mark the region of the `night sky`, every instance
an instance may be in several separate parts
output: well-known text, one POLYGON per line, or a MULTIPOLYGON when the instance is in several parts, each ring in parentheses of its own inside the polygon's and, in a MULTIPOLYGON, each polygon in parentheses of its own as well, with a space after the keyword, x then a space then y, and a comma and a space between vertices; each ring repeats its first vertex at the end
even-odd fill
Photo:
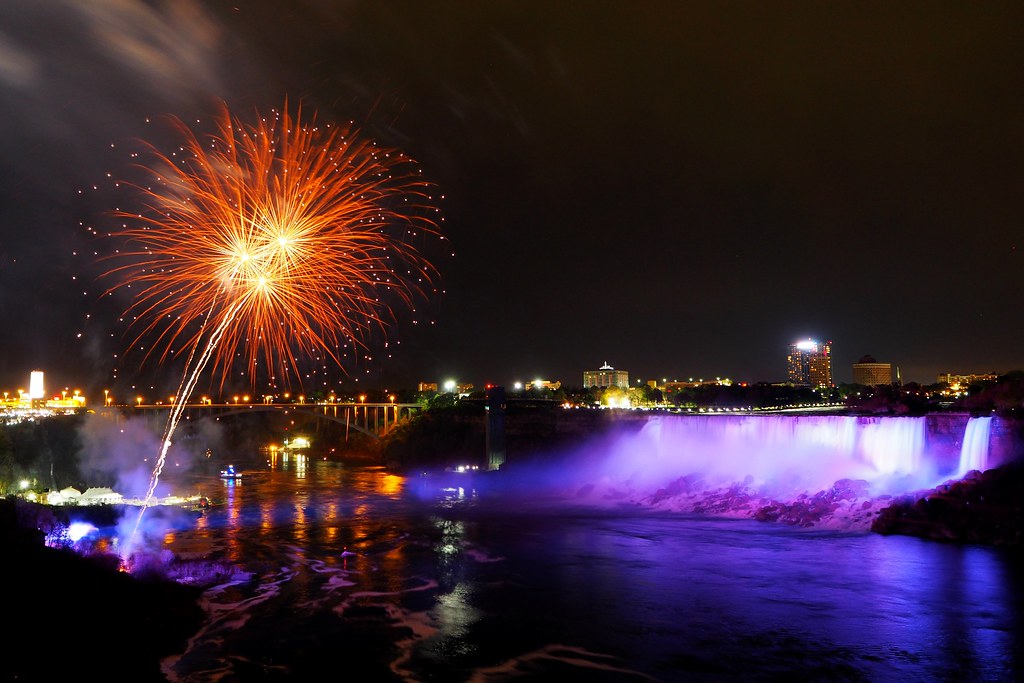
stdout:
POLYGON ((851 364, 867 353, 899 368, 902 380, 932 383, 938 373, 1001 373, 1024 367, 1020 226, 1024 152, 1024 4, 1017 2, 518 2, 265 1, 7 0, 0 5, 0 329, 0 383, 5 391, 25 387, 30 369, 44 369, 51 394, 66 386, 99 392, 117 377, 156 389, 178 382, 169 368, 117 368, 124 341, 114 318, 100 309, 84 225, 100 225, 117 200, 91 187, 122 171, 128 142, 157 135, 154 122, 167 114, 202 122, 222 99, 240 117, 300 100, 323 120, 353 121, 375 139, 413 155, 444 195, 445 233, 452 249, 434 259, 444 293, 427 302, 426 323, 413 325, 400 313, 387 349, 337 375, 340 386, 413 389, 419 381, 505 384, 541 378, 579 387, 583 372, 608 363, 636 380, 728 377, 740 381, 784 381, 787 344, 800 338, 833 341, 835 381, 852 381, 851 364))

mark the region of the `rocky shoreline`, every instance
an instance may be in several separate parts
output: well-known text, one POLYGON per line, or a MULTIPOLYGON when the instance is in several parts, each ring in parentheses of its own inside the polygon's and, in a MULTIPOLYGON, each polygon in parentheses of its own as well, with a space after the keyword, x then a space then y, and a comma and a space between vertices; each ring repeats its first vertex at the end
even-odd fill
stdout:
POLYGON ((1020 546, 1024 538, 1024 464, 1013 463, 983 472, 973 471, 960 480, 949 482, 931 490, 910 496, 903 496, 881 511, 871 526, 871 531, 885 535, 896 534, 914 536, 937 541, 1002 546, 1020 546))

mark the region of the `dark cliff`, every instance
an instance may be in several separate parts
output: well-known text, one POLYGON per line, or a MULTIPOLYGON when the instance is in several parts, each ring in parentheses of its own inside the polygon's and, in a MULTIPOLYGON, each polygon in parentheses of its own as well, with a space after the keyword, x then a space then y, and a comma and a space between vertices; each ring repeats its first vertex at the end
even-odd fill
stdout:
MULTIPOLYGON (((648 419, 649 413, 633 411, 564 409, 558 404, 540 403, 510 404, 504 410, 502 424, 507 460, 512 461, 530 459, 584 446, 588 440, 606 435, 616 430, 639 430, 648 419)), ((472 405, 428 411, 389 436, 381 446, 381 462, 398 469, 414 469, 420 467, 445 467, 461 464, 485 465, 487 457, 487 413, 482 405, 472 405)))

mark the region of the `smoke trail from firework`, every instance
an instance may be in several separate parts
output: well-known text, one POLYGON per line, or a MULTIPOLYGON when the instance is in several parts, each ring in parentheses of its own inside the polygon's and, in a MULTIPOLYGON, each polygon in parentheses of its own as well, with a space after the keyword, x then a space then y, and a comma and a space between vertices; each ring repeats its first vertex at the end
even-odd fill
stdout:
POLYGON ((198 380, 226 327, 234 317, 233 313, 225 316, 220 325, 210 338, 202 354, 199 358, 190 374, 188 370, 192 365, 194 350, 186 364, 186 372, 182 379, 177 395, 185 397, 185 400, 175 402, 171 408, 161 441, 160 451, 140 511, 123 552, 126 557, 130 554, 134 540, 144 515, 155 493, 166 459, 167 453, 172 443, 171 438, 198 380))
POLYGON ((144 198, 142 212, 116 211, 126 221, 113 236, 126 245, 113 257, 119 262, 104 274, 118 281, 106 293, 128 286, 138 292, 123 315, 130 321, 131 348, 145 344, 144 360, 162 363, 187 351, 185 372, 169 417, 143 511, 156 487, 175 427, 202 372, 209 365, 223 387, 236 359, 241 358, 254 385, 261 363, 271 375, 301 377, 297 358, 325 356, 342 368, 341 349, 348 344, 363 345, 362 338, 375 328, 384 332, 395 316, 389 300, 415 311, 415 299, 428 293, 436 272, 416 245, 423 236, 442 238, 432 188, 408 156, 361 139, 357 131, 303 120, 301 106, 292 116, 286 103, 282 110, 248 125, 222 108, 213 133, 201 138, 178 119, 170 120, 183 142, 171 155, 146 145, 150 163, 139 166, 150 175, 147 186, 134 185, 144 198))

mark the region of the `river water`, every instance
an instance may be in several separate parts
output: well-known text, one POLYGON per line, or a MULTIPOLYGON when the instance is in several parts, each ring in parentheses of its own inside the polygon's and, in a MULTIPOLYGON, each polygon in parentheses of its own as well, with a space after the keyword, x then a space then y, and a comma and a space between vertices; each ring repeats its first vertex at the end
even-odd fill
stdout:
POLYGON ((803 529, 746 520, 721 520, 635 508, 587 508, 485 492, 475 479, 406 478, 379 468, 284 458, 244 469, 240 481, 196 478, 194 486, 224 503, 164 535, 163 545, 180 558, 230 559, 242 573, 205 594, 208 623, 183 653, 162 663, 170 681, 344 680, 369 681, 1008 681, 1024 679, 1022 567, 1013 554, 996 548, 946 545, 914 538, 803 529))

